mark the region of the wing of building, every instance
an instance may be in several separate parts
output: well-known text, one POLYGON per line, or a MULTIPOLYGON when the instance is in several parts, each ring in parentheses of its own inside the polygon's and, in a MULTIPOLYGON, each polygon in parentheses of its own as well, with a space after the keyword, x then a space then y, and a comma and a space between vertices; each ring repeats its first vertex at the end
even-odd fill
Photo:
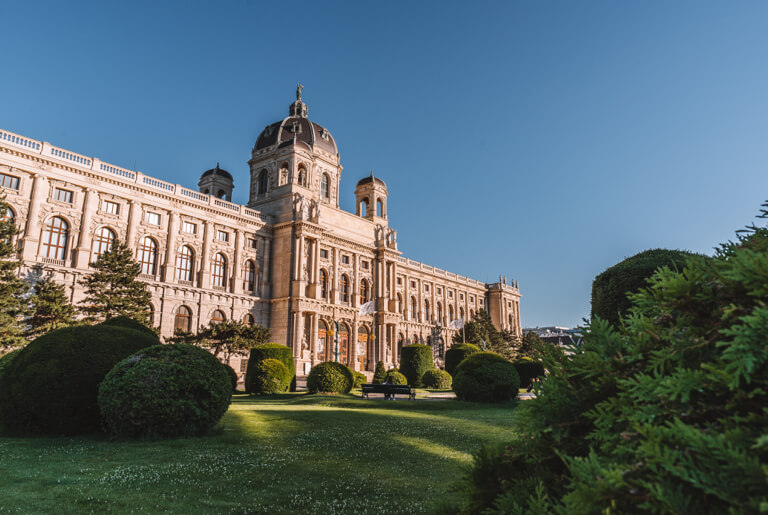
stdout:
POLYGON ((84 296, 78 281, 89 272, 89 264, 118 237, 134 249, 153 298, 151 308, 154 322, 167 337, 177 328, 192 331, 213 321, 232 319, 269 326, 274 341, 291 346, 300 372, 320 361, 337 359, 361 371, 373 371, 377 360, 396 367, 401 345, 417 342, 432 344, 439 353, 455 330, 447 329, 452 320, 471 317, 478 309, 488 310, 496 327, 521 334, 517 283, 487 284, 405 258, 397 248, 397 233, 388 225, 387 184, 372 174, 357 181, 355 214, 340 209, 338 195, 342 169, 336 143, 329 130, 309 120, 307 105, 299 98, 290 106, 289 116, 264 128, 251 151, 248 205, 230 203, 234 183, 232 175, 218 166, 202 173, 197 191, 0 129, 0 194, 4 194, 19 228, 23 275, 49 275, 67 287, 74 303, 84 296))

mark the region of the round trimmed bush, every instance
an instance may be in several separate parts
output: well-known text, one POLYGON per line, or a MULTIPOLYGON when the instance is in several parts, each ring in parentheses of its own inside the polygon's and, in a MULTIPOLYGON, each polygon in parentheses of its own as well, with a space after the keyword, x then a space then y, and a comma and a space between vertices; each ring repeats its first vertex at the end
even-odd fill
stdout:
POLYGON ((33 341, 17 353, 0 377, 0 424, 3 432, 21 435, 56 434, 71 435, 99 430, 99 412, 97 404, 98 385, 117 362, 144 348, 159 344, 157 336, 143 331, 107 324, 68 327, 51 331, 33 341))
POLYGON ((401 360, 399 370, 407 379, 409 385, 414 386, 421 386, 421 379, 426 371, 434 369, 434 363, 432 349, 429 345, 413 344, 402 347, 401 360))
POLYGON ((310 393, 347 393, 351 390, 354 383, 354 377, 351 369, 345 365, 335 362, 324 362, 316 365, 311 369, 307 379, 307 387, 310 393))
POLYGON ((234 369, 228 364, 222 363, 230 379, 233 393, 237 390, 238 376, 234 369))
POLYGON ((486 402, 495 402, 507 400, 517 396, 520 380, 513 364, 508 360, 497 354, 489 352, 479 352, 468 357, 460 363, 453 379, 453 389, 458 399, 467 401, 486 402))
POLYGON ((174 345, 159 345, 144 349, 118 363, 107 375, 99 387, 98 404, 105 430, 114 435, 129 437, 167 437, 204 434, 216 424, 227 410, 231 399, 231 382, 226 370, 210 352, 191 345, 178 344, 174 345))
POLYGON ((246 392, 251 394, 252 368, 260 361, 266 359, 276 359, 284 364, 288 369, 291 375, 290 390, 295 392, 295 379, 296 373, 294 360, 292 350, 287 346, 275 343, 267 343, 255 346, 251 349, 246 373, 245 384, 246 392))
POLYGON ((466 343, 454 345, 447 350, 445 356, 445 371, 454 376, 458 366, 466 357, 482 351, 477 345, 466 343))
POLYGON ((353 371, 354 381, 353 388, 360 388, 363 384, 367 383, 367 377, 363 374, 359 372, 355 371, 353 371))
POLYGON ((426 372, 422 378, 422 383, 426 388, 441 389, 450 389, 452 384, 452 378, 450 374, 443 370, 439 369, 434 369, 426 372))
POLYGON ((387 382, 390 377, 392 378, 392 384, 399 385, 408 385, 408 379, 396 369, 392 369, 385 374, 384 382, 387 382))
POLYGON ((373 384, 379 383, 383 383, 386 372, 383 361, 378 361, 376 365, 372 381, 373 384))
POLYGON ((2 375, 3 371, 9 366, 18 354, 22 349, 16 349, 1 356, 0 357, 0 375, 2 375))
POLYGON ((136 320, 126 316, 120 316, 105 320, 101 325, 108 326, 114 326, 137 330, 145 332, 147 335, 156 339, 158 344, 160 343, 157 333, 151 328, 141 323, 136 320))
POLYGON ((291 376, 290 372, 283 362, 277 360, 272 358, 267 358, 256 363, 252 370, 251 390, 250 394, 268 394, 283 393, 288 390, 291 380, 291 376))
POLYGON ((544 367, 541 363, 527 357, 525 357, 520 360, 513 363, 520 379, 520 388, 528 388, 531 384, 532 380, 537 377, 544 377, 545 374, 544 367))

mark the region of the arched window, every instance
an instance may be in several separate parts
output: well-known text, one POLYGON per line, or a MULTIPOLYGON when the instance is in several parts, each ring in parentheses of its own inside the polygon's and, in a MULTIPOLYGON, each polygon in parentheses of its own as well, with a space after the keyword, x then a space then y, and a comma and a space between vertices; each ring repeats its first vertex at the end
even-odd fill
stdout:
POLYGON ((367 216, 368 208, 368 203, 369 201, 367 197, 363 199, 362 199, 360 203, 360 215, 361 217, 365 217, 367 216))
POLYGON ((157 245, 153 239, 149 237, 145 237, 140 241, 138 261, 141 267, 141 273, 154 276, 156 273, 157 251, 157 245))
POLYGON ((340 294, 342 302, 349 302, 350 297, 349 296, 349 280, 346 274, 342 274, 340 281, 340 294))
POLYGON ((298 177, 297 181, 299 185, 306 187, 307 185, 307 173, 304 167, 300 166, 298 170, 298 177))
POLYGON ((191 318, 192 314, 191 310, 187 307, 182 305, 178 307, 175 316, 174 325, 174 329, 180 331, 189 332, 191 328, 191 318))
POLYGON ((212 286, 222 288, 226 286, 226 270, 227 262, 225 257, 220 253, 216 253, 213 258, 212 265, 212 286))
POLYGON ((219 190, 216 196, 221 199, 225 197, 226 193, 224 190, 219 190))
POLYGON ((97 257, 109 251, 114 243, 115 237, 115 233, 107 227, 101 227, 96 233, 93 242, 93 260, 95 261, 97 257))
POLYGON ((243 324, 246 326, 252 326, 255 324, 255 320, 252 314, 248 313, 246 313, 243 318, 243 324))
MULTIPOLYGON (((0 221, 9 221, 13 224, 15 221, 15 214, 13 210, 9 207, 5 207, 4 213, 0 217, 0 221)), ((7 243, 11 243, 13 236, 9 236, 5 241, 7 243)))
POLYGON ((381 217, 383 216, 383 205, 381 200, 379 199, 377 199, 376 206, 376 216, 381 217))
POLYGON ((431 320, 431 317, 430 304, 428 300, 424 300, 424 314, 425 318, 424 322, 428 324, 431 320))
POLYGON ((191 248, 185 245, 181 247, 177 256, 176 263, 177 275, 177 279, 181 281, 191 282, 193 276, 194 254, 191 248))
POLYGON ((266 169, 262 169, 258 177, 258 184, 257 195, 267 194, 268 184, 268 173, 266 169))
POLYGON ((243 265, 242 273, 243 275, 243 287, 244 291, 249 292, 255 291, 256 269, 255 264, 250 260, 246 260, 243 265))
POLYGON ((410 306, 410 319, 413 320, 417 320, 417 316, 418 306, 415 297, 411 297, 410 306))
POLYGON ((328 174, 324 173, 323 172, 321 180, 321 194, 323 198, 328 199, 330 198, 330 180, 328 174))
POLYGON ((366 303, 369 299, 370 290, 368 282, 366 279, 363 279, 360 284, 360 300, 361 304, 366 303))
POLYGON ((211 318, 211 323, 213 324, 222 323, 227 319, 222 311, 217 309, 212 313, 211 318))
POLYGON ((67 222, 63 218, 57 217, 53 217, 44 228, 42 239, 42 257, 61 260, 64 260, 67 248, 69 227, 67 222))
POLYGON ((443 314, 442 305, 439 301, 436 305, 436 310, 437 322, 441 324, 443 324, 443 314))
POLYGON ((327 299, 327 295, 328 293, 327 289, 328 285, 328 275, 325 269, 320 269, 320 278, 321 296, 323 299, 327 299))

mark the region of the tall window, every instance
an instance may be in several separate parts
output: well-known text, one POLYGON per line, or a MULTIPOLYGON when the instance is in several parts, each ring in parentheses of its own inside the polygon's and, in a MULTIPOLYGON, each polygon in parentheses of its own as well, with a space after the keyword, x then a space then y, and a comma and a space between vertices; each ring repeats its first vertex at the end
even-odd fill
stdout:
POLYGON ((345 273, 341 278, 340 283, 340 293, 342 302, 349 302, 349 279, 345 273))
POLYGON ((69 227, 67 222, 63 219, 59 217, 53 217, 44 228, 42 239, 42 257, 61 260, 65 259, 66 250, 67 248, 69 227))
POLYGON ((96 233, 93 243, 93 254, 94 260, 100 255, 109 251, 114 243, 115 237, 115 233, 107 227, 101 227, 96 233))
POLYGON ((328 282, 328 275, 325 269, 320 269, 320 273, 321 297, 326 300, 328 292, 327 290, 328 282))
POLYGON ((260 173, 258 177, 258 185, 257 194, 261 195, 267 193, 268 183, 268 173, 266 169, 263 169, 260 173))
POLYGON ((410 306, 410 319, 412 320, 416 320, 417 318, 418 305, 415 297, 411 297, 410 306))
POLYGON ((225 287, 226 283, 226 258, 220 253, 214 255, 212 266, 212 286, 217 287, 225 287))
POLYGON ((398 308, 401 314, 402 316, 403 314, 404 317, 406 308, 404 304, 403 303, 402 296, 399 292, 397 295, 397 300, 398 308))
POLYGON ((361 282, 360 287, 360 302, 363 303, 367 302, 369 299, 369 293, 370 289, 367 280, 363 279, 361 282))
POLYGON ((328 199, 330 198, 330 182, 328 174, 323 173, 321 180, 321 194, 323 198, 328 199))
POLYGON ((436 306, 436 310, 437 320, 439 323, 443 323, 443 314, 442 305, 439 301, 436 306))
POLYGON ((176 264, 177 274, 177 279, 181 281, 191 282, 193 275, 194 253, 191 248, 185 245, 181 247, 177 256, 176 264))
POLYGON ((246 260, 243 267, 243 287, 244 291, 249 292, 255 291, 256 268, 252 260, 246 260))
POLYGON ((449 321, 453 321, 455 319, 454 316, 454 309, 452 305, 449 305, 449 321))
POLYGON ((189 332, 191 328, 191 318, 192 314, 191 310, 187 307, 182 305, 177 309, 174 322, 174 329, 180 331, 189 332))
POLYGON ((224 314, 221 310, 215 310, 212 314, 211 319, 211 323, 214 324, 219 323, 223 323, 226 319, 225 315, 224 314))
POLYGON ((383 208, 382 201, 379 199, 377 199, 376 206, 376 216, 381 217, 383 216, 383 208))
POLYGON ((148 275, 155 275, 156 271, 157 253, 157 245, 153 239, 149 237, 145 237, 140 241, 138 261, 141 266, 141 273, 148 275))
POLYGON ((429 323, 431 320, 430 304, 428 300, 425 300, 424 305, 424 314, 425 318, 424 322, 429 323))
POLYGON ((306 177, 307 174, 305 169, 303 167, 299 167, 298 172, 298 184, 306 187, 307 184, 306 177))

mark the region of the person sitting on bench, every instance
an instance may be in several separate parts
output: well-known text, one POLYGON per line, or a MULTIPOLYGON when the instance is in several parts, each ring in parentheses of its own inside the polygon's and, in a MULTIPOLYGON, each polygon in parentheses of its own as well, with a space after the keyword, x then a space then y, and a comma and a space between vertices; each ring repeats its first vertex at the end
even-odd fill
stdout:
MULTIPOLYGON (((385 384, 390 385, 394 384, 393 381, 393 376, 389 374, 386 378, 384 385, 385 384)), ((393 396, 393 394, 387 393, 385 393, 385 400, 392 400, 393 396)))

